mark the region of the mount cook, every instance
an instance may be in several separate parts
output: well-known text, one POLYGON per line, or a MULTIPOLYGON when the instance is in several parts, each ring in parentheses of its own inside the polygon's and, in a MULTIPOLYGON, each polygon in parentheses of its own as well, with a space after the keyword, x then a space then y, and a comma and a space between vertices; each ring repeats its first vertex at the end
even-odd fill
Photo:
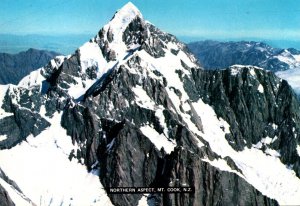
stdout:
POLYGON ((1 85, 0 102, 0 200, 5 205, 261 205, 300 204, 300 120, 299 103, 295 94, 286 81, 278 78, 272 73, 253 66, 234 66, 227 69, 215 71, 204 71, 184 44, 179 42, 175 37, 160 30, 150 23, 144 20, 140 12, 132 3, 128 3, 114 15, 111 21, 100 30, 97 35, 69 56, 52 59, 48 64, 22 79, 17 86, 11 85, 1 85), (105 188, 114 187, 148 187, 195 186, 195 193, 133 194, 107 194, 105 188))

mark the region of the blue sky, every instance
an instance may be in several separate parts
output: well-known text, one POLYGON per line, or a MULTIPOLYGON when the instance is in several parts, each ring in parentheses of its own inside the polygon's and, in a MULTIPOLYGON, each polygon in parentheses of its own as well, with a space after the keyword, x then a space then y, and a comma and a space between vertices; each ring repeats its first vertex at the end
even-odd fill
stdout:
MULTIPOLYGON (((300 40, 300 10, 299 1, 295 0, 188 0, 131 0, 140 10, 143 14, 145 18, 163 30, 179 36, 188 36, 210 38, 243 38, 252 37, 264 39, 277 39, 300 40)), ((19 34, 94 34, 105 24, 110 20, 116 10, 128 2, 121 0, 32 0, 1 0, 0 15, 0 33, 19 34)))
MULTIPOLYGON (((188 0, 131 0, 141 11, 146 19, 153 23, 162 29, 179 36, 193 36, 234 38, 239 37, 251 37, 285 39, 287 38, 300 40, 300 9, 299 1, 291 0, 188 0)), ((29 0, 1 0, 0 15, 0 33, 23 34, 77 34, 88 33, 93 34, 99 30, 112 16, 116 10, 124 5, 128 1, 117 0, 29 0)))

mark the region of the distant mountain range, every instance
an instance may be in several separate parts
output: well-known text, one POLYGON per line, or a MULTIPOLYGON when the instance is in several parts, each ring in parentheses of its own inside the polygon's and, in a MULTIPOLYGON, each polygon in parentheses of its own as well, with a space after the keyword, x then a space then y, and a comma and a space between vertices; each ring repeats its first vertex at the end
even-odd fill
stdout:
POLYGON ((222 42, 206 40, 206 41, 193 42, 188 44, 189 49, 194 53, 199 60, 202 66, 207 69, 222 69, 230 66, 235 64, 246 65, 251 65, 261 67, 275 72, 300 67, 300 51, 293 48, 286 49, 282 49, 274 48, 264 43, 260 42, 249 41, 229 42, 222 42))
POLYGON ((0 54, 0 84, 10 84, 8 83, 16 84, 25 76, 29 74, 32 71, 38 69, 38 68, 43 66, 56 56, 60 55, 61 54, 51 51, 33 49, 29 49, 29 50, 15 54, 1 53, 0 54))
POLYGON ((206 69, 223 69, 233 65, 254 65, 276 73, 276 75, 283 79, 287 80, 297 94, 300 95, 300 51, 293 48, 284 49, 274 48, 265 43, 250 41, 228 42, 222 42, 207 40, 205 41, 199 41, 188 44, 188 47, 192 53, 196 56, 202 66, 206 69))

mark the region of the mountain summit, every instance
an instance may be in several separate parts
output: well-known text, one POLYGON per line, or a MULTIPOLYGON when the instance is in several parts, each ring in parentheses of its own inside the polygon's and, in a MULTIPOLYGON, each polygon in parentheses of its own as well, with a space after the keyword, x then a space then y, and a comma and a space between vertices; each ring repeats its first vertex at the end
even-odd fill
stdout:
POLYGON ((23 79, 18 86, 7 85, 1 86, 0 135, 0 191, 3 197, 11 197, 6 199, 8 206, 12 201, 21 205, 211 205, 264 205, 299 204, 300 200, 300 154, 299 143, 300 119, 299 102, 288 84, 275 76, 256 67, 248 66, 237 66, 219 71, 204 71, 184 45, 173 36, 160 30, 145 20, 133 4, 129 3, 114 15, 111 21, 100 30, 97 35, 69 56, 56 58, 43 67, 23 79), (113 194, 107 193, 110 187, 149 187, 153 188, 182 187, 193 187, 196 193, 175 193, 113 194))

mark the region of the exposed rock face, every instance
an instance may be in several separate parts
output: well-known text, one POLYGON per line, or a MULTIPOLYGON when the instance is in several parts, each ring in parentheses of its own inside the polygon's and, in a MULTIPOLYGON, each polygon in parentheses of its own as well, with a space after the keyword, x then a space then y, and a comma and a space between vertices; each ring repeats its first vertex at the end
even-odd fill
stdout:
POLYGON ((1 206, 15 206, 15 205, 8 194, 4 188, 0 185, 0 198, 1 206))
MULTIPOLYGON (((278 201, 286 203, 290 197, 297 201, 299 192, 297 188, 299 179, 292 173, 291 168, 299 175, 299 156, 297 156, 297 146, 299 142, 299 104, 293 92, 286 82, 263 70, 252 67, 236 67, 218 71, 204 71, 198 64, 193 55, 188 52, 186 46, 178 41, 175 37, 161 31, 152 25, 144 21, 139 11, 130 3, 114 15, 112 21, 101 29, 97 36, 81 47, 71 56, 54 60, 40 70, 39 76, 33 85, 29 82, 22 82, 28 87, 9 87, 4 95, 1 108, 6 116, 0 119, 0 123, 5 126, 0 135, 6 135, 6 139, 0 142, 4 148, 10 148, 24 140, 28 135, 37 136, 46 128, 51 128, 57 124, 65 129, 66 135, 54 140, 59 151, 59 141, 73 140, 67 147, 75 148, 69 153, 63 152, 70 161, 85 165, 89 172, 99 174, 99 180, 104 188, 115 187, 159 187, 190 186, 195 188, 195 193, 165 194, 150 194, 147 198, 149 205, 278 205, 278 201), (258 155, 265 160, 270 160, 270 165, 280 169, 289 178, 286 183, 273 177, 278 173, 266 172, 268 165, 261 168, 254 164, 252 155, 258 155), (289 183, 295 179, 295 189, 289 193, 289 183), (61 118, 59 122, 51 121, 60 114, 61 118)), ((114 205, 138 205, 144 194, 107 194, 114 205)), ((55 197, 51 197, 51 201, 55 202, 55 197)))
POLYGON ((35 70, 43 66, 49 62, 54 57, 59 55, 58 53, 49 51, 32 49, 29 49, 29 50, 15 54, 0 53, 0 84, 17 84, 22 78, 30 73, 30 72, 35 70))
MULTIPOLYGON (((106 133, 106 138, 100 144, 98 155, 99 160, 101 160, 100 165, 100 178, 104 186, 108 188, 111 187, 142 187, 145 185, 150 185, 154 181, 158 165, 159 157, 159 153, 147 138, 135 127, 128 122, 121 122, 108 129, 106 133)), ((125 205, 136 204, 142 195, 117 195, 113 194, 109 196, 115 205, 125 205)))
POLYGON ((43 100, 39 92, 39 88, 31 88, 31 90, 27 90, 23 88, 11 87, 11 89, 7 90, 3 103, 3 109, 10 114, 10 115, 0 119, 0 125, 1 129, 0 131, 0 135, 7 135, 8 138, 0 142, 0 149, 8 149, 14 146, 24 140, 30 135, 36 136, 51 124, 39 114, 41 103, 43 100))
POLYGON ((158 205, 274 205, 274 202, 261 194, 242 179, 238 177, 238 176, 228 172, 223 172, 202 161, 200 157, 188 151, 179 148, 164 160, 164 165, 165 170, 160 180, 162 182, 167 182, 171 178, 176 181, 173 182, 174 186, 181 186, 186 184, 195 186, 195 194, 190 195, 188 194, 172 194, 156 195, 158 205))
MULTIPOLYGON (((142 108, 134 103, 127 108, 124 102, 125 97, 128 102, 134 101, 134 95, 129 88, 138 83, 138 75, 131 74, 121 66, 110 82, 104 86, 94 91, 93 98, 87 97, 84 104, 89 107, 84 109, 77 106, 70 110, 75 118, 63 119, 63 125, 68 121, 71 125, 64 125, 67 130, 73 129, 68 133, 81 144, 87 138, 87 145, 80 150, 86 152, 78 157, 86 156, 87 165, 91 170, 93 162, 98 161, 100 168, 100 178, 104 187, 137 187, 146 185, 152 187, 166 187, 171 182, 178 179, 187 185, 196 187, 196 195, 185 194, 177 195, 156 195, 152 196, 159 205, 171 205, 175 202, 179 205, 227 205, 233 202, 240 205, 256 204, 267 205, 276 205, 273 201, 263 196, 256 190, 235 174, 220 171, 201 161, 202 157, 209 156, 212 160, 219 157, 210 150, 199 149, 192 133, 181 124, 181 117, 171 111, 172 103, 167 95, 164 87, 158 82, 154 83, 145 79, 143 86, 156 103, 162 104, 166 108, 163 112, 169 129, 168 133, 170 138, 176 140, 178 146, 170 155, 156 149, 146 136, 138 130, 143 124, 153 125, 156 131, 163 132, 158 119, 153 111, 142 108), (110 120, 102 120, 98 124, 93 113, 103 117, 118 120, 115 123, 110 120), (92 111, 88 108, 98 108, 98 111, 92 111), (108 109, 112 103, 114 110, 108 109), (101 132, 93 133, 101 128, 101 132), (185 151, 180 148, 189 148, 185 151), (155 84, 157 89, 152 89, 155 84)), ((142 195, 121 195, 109 194, 114 205, 125 205, 136 204, 142 195)), ((246 144, 241 139, 240 148, 246 144)), ((233 134, 242 132, 232 130, 233 134)), ((199 89, 199 96, 203 93, 199 89)))
POLYGON ((246 146, 249 148, 259 143, 262 139, 271 138, 271 142, 260 146, 263 151, 270 148, 280 152, 280 158, 286 165, 291 165, 298 176, 300 176, 299 163, 300 159, 295 146, 300 143, 298 132, 300 128, 299 105, 296 95, 286 81, 280 79, 271 72, 266 72, 258 68, 246 67, 232 67, 229 69, 217 71, 210 71, 204 72, 200 70, 193 70, 193 75, 196 90, 205 102, 213 106, 218 116, 226 120, 231 126, 231 132, 226 137, 231 146, 238 150, 242 150, 246 146))

